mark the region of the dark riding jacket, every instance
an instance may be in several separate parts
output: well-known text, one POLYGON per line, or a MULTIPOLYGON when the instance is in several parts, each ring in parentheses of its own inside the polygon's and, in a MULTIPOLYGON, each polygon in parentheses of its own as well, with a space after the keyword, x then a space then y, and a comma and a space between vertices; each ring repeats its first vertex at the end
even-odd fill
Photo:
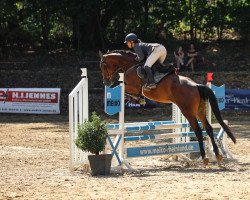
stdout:
POLYGON ((155 47, 160 46, 160 44, 156 43, 145 43, 141 42, 139 43, 135 43, 134 46, 134 50, 137 55, 138 56, 134 59, 140 62, 145 59, 154 51, 155 47))

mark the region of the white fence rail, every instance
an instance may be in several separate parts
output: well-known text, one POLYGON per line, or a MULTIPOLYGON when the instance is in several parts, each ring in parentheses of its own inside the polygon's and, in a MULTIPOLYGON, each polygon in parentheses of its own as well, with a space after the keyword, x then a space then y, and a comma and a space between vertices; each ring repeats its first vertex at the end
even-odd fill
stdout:
POLYGON ((69 122, 70 144, 70 169, 72 170, 77 166, 83 164, 88 164, 88 158, 87 160, 88 153, 82 151, 78 148, 76 146, 74 142, 78 134, 78 125, 88 120, 89 113, 88 108, 88 81, 86 68, 82 68, 82 79, 73 90, 69 95, 69 122))

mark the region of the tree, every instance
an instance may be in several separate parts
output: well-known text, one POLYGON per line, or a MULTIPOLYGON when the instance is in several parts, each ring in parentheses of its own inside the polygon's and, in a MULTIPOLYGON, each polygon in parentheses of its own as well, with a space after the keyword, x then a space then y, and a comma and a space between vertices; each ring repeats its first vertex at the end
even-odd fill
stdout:
POLYGON ((167 0, 140 0, 136 1, 132 0, 27 0, 23 1, 19 0, 0 0, 1 5, 0 10, 0 45, 2 46, 39 46, 49 49, 63 44, 78 50, 108 49, 108 47, 116 47, 121 45, 125 35, 130 32, 134 32, 138 34, 142 40, 153 42, 164 42, 169 38, 180 38, 180 36, 185 35, 184 39, 200 40, 223 39, 223 32, 227 30, 239 32, 243 39, 248 39, 249 35, 249 20, 250 5, 249 1, 243 0, 167 0))
POLYGON ((248 40, 249 39, 250 31, 249 26, 250 28, 250 3, 246 3, 246 1, 236 1, 233 8, 230 16, 232 17, 231 26, 237 31, 238 31, 244 40, 248 40))

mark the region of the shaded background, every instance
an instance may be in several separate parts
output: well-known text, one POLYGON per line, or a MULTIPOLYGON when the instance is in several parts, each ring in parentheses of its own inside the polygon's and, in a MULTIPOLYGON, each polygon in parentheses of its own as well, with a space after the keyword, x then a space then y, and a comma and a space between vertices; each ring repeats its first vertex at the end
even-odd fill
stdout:
MULTIPOLYGON (((214 85, 226 84, 226 88, 250 88, 249 80, 250 62, 250 46, 249 41, 250 37, 250 2, 245 0, 160 0, 141 0, 137 1, 129 0, 15 0, 0 0, 0 88, 17 87, 58 87, 62 88, 61 103, 62 114, 68 114, 68 95, 79 81, 82 67, 88 68, 88 75, 90 79, 89 88, 91 102, 90 111, 97 110, 103 113, 103 101, 102 84, 99 63, 98 50, 104 51, 118 49, 127 49, 123 42, 126 33, 135 32, 145 42, 159 42, 165 45, 168 50, 167 61, 174 62, 173 51, 177 49, 178 45, 182 45, 186 51, 190 43, 194 43, 199 53, 198 60, 194 73, 190 73, 188 68, 179 73, 188 76, 198 83, 204 82, 207 71, 214 71, 214 85)), ((160 108, 167 106, 159 104, 160 108)))

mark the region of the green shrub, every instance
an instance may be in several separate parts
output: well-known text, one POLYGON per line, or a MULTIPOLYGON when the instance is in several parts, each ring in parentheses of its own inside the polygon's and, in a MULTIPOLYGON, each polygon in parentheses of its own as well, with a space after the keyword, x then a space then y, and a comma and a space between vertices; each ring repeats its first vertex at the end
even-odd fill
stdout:
POLYGON ((105 147, 107 135, 108 134, 106 126, 106 122, 101 120, 99 116, 94 111, 91 116, 90 120, 78 126, 78 135, 75 141, 74 141, 77 147, 84 151, 87 151, 97 155, 99 155, 99 152, 103 151, 105 147))

